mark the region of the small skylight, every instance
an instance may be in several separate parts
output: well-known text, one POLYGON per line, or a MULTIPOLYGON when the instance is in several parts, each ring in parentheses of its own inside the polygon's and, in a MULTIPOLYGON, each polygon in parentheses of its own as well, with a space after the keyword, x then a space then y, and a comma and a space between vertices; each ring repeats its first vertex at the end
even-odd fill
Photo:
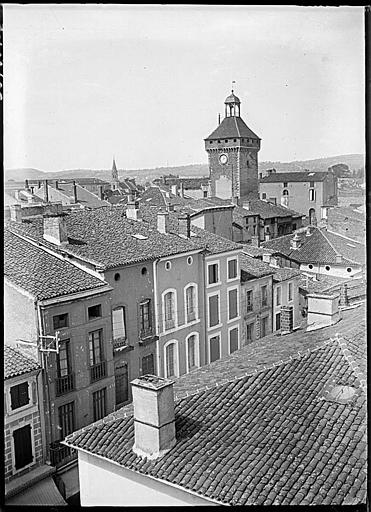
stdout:
POLYGON ((131 236, 134 238, 141 240, 145 240, 149 238, 148 237, 140 234, 132 234, 131 236))

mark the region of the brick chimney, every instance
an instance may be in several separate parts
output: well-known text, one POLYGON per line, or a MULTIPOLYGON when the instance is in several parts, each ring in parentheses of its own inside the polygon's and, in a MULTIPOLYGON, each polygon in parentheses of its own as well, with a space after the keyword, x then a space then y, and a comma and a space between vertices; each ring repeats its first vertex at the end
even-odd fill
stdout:
POLYGON ((348 288, 347 283, 345 283, 341 286, 340 290, 340 294, 339 305, 344 307, 349 305, 348 288))
POLYGON ((20 204, 12 204, 14 205, 10 205, 10 218, 12 221, 19 222, 19 223, 22 222, 22 209, 20 204))
POLYGON ((244 201, 242 207, 243 205, 243 208, 250 211, 251 209, 251 201, 244 201))
POLYGON ((98 195, 99 199, 103 200, 104 198, 103 189, 103 185, 98 185, 98 195))
POLYGON ((63 244, 68 242, 67 230, 66 221, 66 215, 63 211, 62 204, 55 204, 53 209, 55 213, 52 212, 44 214, 43 219, 43 238, 48 241, 54 244, 59 245, 63 244))
POLYGON ((48 180, 44 180, 44 184, 43 197, 44 202, 49 202, 48 185, 48 180))
POLYGON ((293 306, 289 306, 285 305, 286 306, 281 306, 281 333, 284 334, 291 332, 292 332, 293 328, 293 306))
POLYGON ((179 234, 185 235, 189 239, 191 235, 191 224, 190 215, 187 213, 182 216, 178 217, 179 234))
POLYGON ((302 245, 302 243, 300 235, 296 232, 293 237, 293 238, 290 239, 290 249, 295 250, 299 249, 302 245))
POLYGON ((133 197, 130 193, 131 200, 127 202, 126 215, 128 219, 130 219, 138 221, 141 220, 141 215, 139 207, 139 201, 133 199, 133 197))
POLYGON ((157 229, 160 233, 167 234, 169 231, 169 215, 167 211, 159 211, 157 214, 157 229))
POLYGON ((173 382, 171 380, 151 375, 145 375, 136 379, 131 382, 133 399, 134 415, 134 427, 135 439, 133 450, 136 455, 147 458, 151 460, 160 458, 174 447, 176 441, 173 382))

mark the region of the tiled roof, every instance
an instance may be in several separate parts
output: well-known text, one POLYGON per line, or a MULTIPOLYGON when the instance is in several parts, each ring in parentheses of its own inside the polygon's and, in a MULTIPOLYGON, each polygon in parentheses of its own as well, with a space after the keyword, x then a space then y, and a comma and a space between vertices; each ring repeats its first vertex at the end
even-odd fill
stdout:
POLYGON ((281 282, 286 280, 295 278, 301 276, 301 272, 297 269, 289 268, 276 268, 274 269, 275 271, 273 277, 273 281, 281 282))
POLYGON ((196 239, 184 239, 177 235, 167 235, 159 233, 155 228, 150 226, 146 223, 125 218, 125 208, 118 206, 108 208, 100 208, 92 210, 79 210, 71 212, 66 216, 67 231, 69 242, 62 247, 58 247, 44 240, 42 235, 43 231, 42 223, 39 219, 27 224, 10 222, 11 230, 22 233, 62 253, 70 254, 107 269, 190 251, 202 249, 203 245, 196 239))
POLYGON ((262 277, 275 274, 275 269, 271 267, 266 263, 256 258, 249 256, 244 252, 242 252, 239 259, 241 272, 241 279, 243 282, 248 280, 262 277))
POLYGON ((263 254, 271 254, 274 252, 273 251, 267 248, 259 247, 255 246, 251 244, 244 244, 243 251, 250 256, 254 257, 255 258, 262 258, 263 254))
POLYGON ((302 244, 299 249, 291 249, 290 245, 290 241, 294 235, 286 235, 262 243, 262 247, 270 249, 275 253, 282 254, 298 262, 307 263, 317 263, 336 264, 336 255, 342 255, 342 263, 351 265, 353 263, 364 264, 365 258, 365 247, 358 242, 344 238, 341 235, 317 228, 312 228, 312 234, 307 237, 305 231, 298 232, 298 236, 300 237, 302 244))
MULTIPOLYGON (((192 232, 191 240, 201 246, 210 254, 216 254, 241 249, 242 245, 195 226, 191 225, 191 234, 192 232)), ((155 228, 157 224, 157 213, 162 209, 157 207, 140 206, 140 210, 142 213, 143 220, 147 222, 155 228)), ((169 232, 178 234, 180 231, 178 218, 183 215, 184 210, 183 208, 179 211, 169 212, 169 232)))
POLYGON ((260 139, 244 122, 241 117, 232 116, 230 117, 225 117, 219 125, 205 140, 215 139, 238 138, 249 138, 260 139))
POLYGON ((256 199, 251 201, 250 206, 250 210, 252 213, 259 214, 262 219, 266 219, 274 217, 284 218, 285 217, 303 217, 303 214, 299 213, 295 211, 284 207, 280 205, 276 205, 272 203, 260 199, 256 199))
POLYGON ((288 182, 305 182, 316 181, 314 182, 322 181, 325 179, 328 173, 326 172, 300 171, 296 172, 280 172, 272 173, 260 179, 260 183, 288 182))
POLYGON ((4 380, 24 374, 32 371, 42 369, 39 363, 24 354, 19 350, 6 344, 4 346, 4 380))
POLYGON ((13 284, 20 287, 32 295, 38 300, 42 300, 88 290, 98 289, 108 284, 66 261, 64 261, 50 254, 44 250, 19 237, 8 230, 5 230, 4 237, 4 276, 13 284))
MULTIPOLYGON (((92 425, 67 437, 66 441, 69 445, 106 458, 133 471, 177 485, 199 495, 223 504, 236 505, 336 505, 366 503, 366 407, 365 394, 343 350, 335 339, 329 341, 315 350, 253 375, 239 377, 181 399, 175 405, 177 443, 174 448, 160 459, 151 461, 137 456, 132 450, 134 438, 133 419, 131 415, 92 425), (354 399, 344 404, 327 398, 326 391, 336 385, 355 387, 354 399)), ((192 378, 192 372, 183 378, 192 378)))
POLYGON ((164 207, 169 204, 178 205, 187 205, 187 200, 175 195, 170 192, 170 188, 166 185, 161 185, 157 186, 149 187, 141 193, 139 200, 142 204, 150 206, 155 206, 164 207))

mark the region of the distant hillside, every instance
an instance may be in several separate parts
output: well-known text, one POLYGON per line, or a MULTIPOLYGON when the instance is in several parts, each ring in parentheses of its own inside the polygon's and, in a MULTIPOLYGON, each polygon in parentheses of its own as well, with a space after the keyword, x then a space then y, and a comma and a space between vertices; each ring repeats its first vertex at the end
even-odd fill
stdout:
MULTIPOLYGON (((299 171, 304 169, 308 169, 312 171, 326 171, 330 166, 341 163, 348 165, 351 170, 357 170, 365 166, 364 155, 360 154, 350 154, 309 160, 289 162, 280 162, 268 161, 259 163, 259 170, 263 171, 274 167, 278 172, 287 171, 299 171)), ((45 179, 49 178, 54 179, 90 177, 94 177, 109 181, 111 174, 111 170, 97 169, 72 169, 55 172, 48 172, 36 169, 12 169, 10 170, 5 170, 5 181, 11 179, 15 181, 22 181, 25 179, 45 179)), ((137 177, 138 182, 149 181, 164 174, 173 174, 181 176, 208 176, 209 169, 207 164, 189 164, 191 165, 137 169, 119 170, 119 176, 122 177, 128 176, 133 177, 137 177)))

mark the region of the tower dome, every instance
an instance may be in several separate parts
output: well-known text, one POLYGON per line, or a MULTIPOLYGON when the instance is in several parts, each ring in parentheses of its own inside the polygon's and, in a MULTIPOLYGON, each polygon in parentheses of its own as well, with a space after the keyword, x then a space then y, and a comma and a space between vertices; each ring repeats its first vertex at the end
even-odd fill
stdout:
POLYGON ((226 99, 224 103, 227 104, 240 104, 240 99, 234 94, 233 89, 231 95, 229 95, 226 99))

